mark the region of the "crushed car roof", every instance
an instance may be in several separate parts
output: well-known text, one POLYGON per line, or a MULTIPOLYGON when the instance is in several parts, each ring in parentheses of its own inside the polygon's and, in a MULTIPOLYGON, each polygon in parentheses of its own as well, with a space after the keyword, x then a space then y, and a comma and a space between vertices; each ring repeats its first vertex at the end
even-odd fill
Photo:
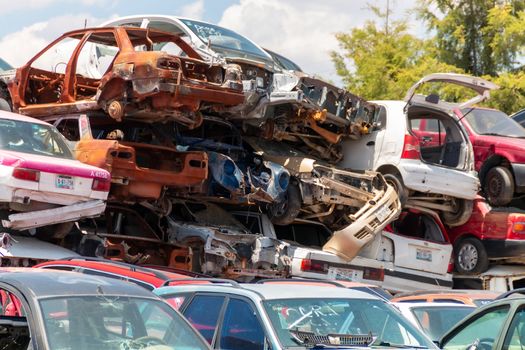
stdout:
POLYGON ((27 296, 30 294, 36 298, 60 296, 89 295, 113 295, 143 297, 152 298, 153 296, 145 289, 129 282, 72 272, 66 271, 23 268, 0 268, 0 281, 13 286, 18 289, 27 296))
POLYGON ((49 123, 30 117, 26 116, 16 113, 0 110, 0 118, 3 119, 8 119, 15 120, 37 124, 50 125, 49 123))

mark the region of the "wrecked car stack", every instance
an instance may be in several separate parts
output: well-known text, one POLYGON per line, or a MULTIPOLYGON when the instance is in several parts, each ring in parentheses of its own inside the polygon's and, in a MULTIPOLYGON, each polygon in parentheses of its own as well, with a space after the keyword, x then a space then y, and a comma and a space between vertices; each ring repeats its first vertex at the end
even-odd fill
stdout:
MULTIPOLYGON (((377 171, 355 172, 333 166, 341 157, 341 141, 368 133, 375 121, 378 107, 331 85, 298 72, 291 72, 276 68, 271 57, 253 43, 253 51, 260 50, 265 56, 262 62, 245 57, 219 59, 199 54, 203 49, 188 43, 181 34, 168 33, 151 28, 107 27, 70 31, 50 44, 16 72, 8 85, 9 96, 3 96, 14 111, 53 124, 61 133, 60 142, 72 148, 75 158, 86 165, 98 167, 97 176, 106 175, 107 208, 104 216, 92 219, 103 211, 78 215, 79 224, 70 231, 52 230, 42 238, 75 249, 80 253, 137 263, 185 268, 214 275, 248 280, 259 277, 289 277, 292 263, 286 252, 286 243, 248 224, 226 226, 195 218, 198 205, 209 208, 215 202, 230 212, 258 212, 277 225, 288 225, 299 219, 316 220, 335 232, 325 248, 348 262, 400 213, 400 203, 393 187, 377 171)), ((197 34, 210 36, 213 28, 189 21, 186 26, 199 27, 197 34)))
MULTIPOLYGON (((429 81, 452 82, 472 89, 479 95, 465 104, 450 104, 434 94, 419 96, 411 89, 406 101, 369 101, 301 71, 297 65, 282 65, 284 58, 265 49, 234 32, 208 23, 169 16, 141 16, 116 19, 100 27, 71 31, 61 36, 15 72, 7 87, 0 86, 5 105, 43 125, 52 124, 62 135, 46 149, 31 148, 31 152, 51 157, 54 168, 61 169, 60 148, 71 148, 71 155, 90 169, 93 176, 56 171, 48 176, 44 170, 24 165, 28 159, 18 156, 13 177, 19 186, 39 178, 42 185, 51 183, 60 194, 58 203, 48 194, 38 197, 35 186, 16 189, 16 195, 6 199, 3 227, 12 229, 9 234, 31 234, 82 254, 139 264, 160 265, 246 281, 262 278, 310 277, 366 280, 390 283, 391 289, 402 289, 407 275, 420 287, 451 287, 450 267, 452 247, 445 228, 465 224, 472 211, 472 204, 480 185, 474 170, 472 146, 454 111, 485 99, 494 85, 482 79, 450 74, 436 74, 423 78, 414 88, 429 81), (65 200, 68 189, 80 195, 84 182, 100 193, 96 203, 86 194, 79 200, 65 200)), ((25 143, 0 134, 1 140, 13 149, 25 143)), ((11 154, 2 156, 0 166, 9 165, 11 154)), ((17 125, 7 120, 5 130, 17 125)), ((43 133, 33 130, 33 138, 43 133)))

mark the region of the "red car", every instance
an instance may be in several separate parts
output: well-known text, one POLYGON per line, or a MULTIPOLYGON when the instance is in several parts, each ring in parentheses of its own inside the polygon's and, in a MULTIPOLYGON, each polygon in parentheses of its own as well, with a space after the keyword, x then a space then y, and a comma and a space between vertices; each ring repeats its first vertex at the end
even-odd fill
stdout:
POLYGON ((207 276, 177 269, 161 270, 154 267, 143 267, 120 262, 103 259, 83 257, 77 257, 68 259, 45 262, 34 266, 34 268, 53 269, 78 272, 86 274, 94 275, 124 280, 134 283, 149 290, 161 287, 167 283, 167 281, 180 279, 180 284, 191 283, 209 283, 205 281, 188 281, 194 277, 207 277, 207 276))
POLYGON ((514 197, 525 193, 525 129, 503 112, 495 109, 475 108, 468 108, 458 112, 467 131, 474 150, 475 168, 478 172, 483 191, 489 203, 495 206, 504 206, 509 204, 514 197))
MULTIPOLYGON (((499 110, 475 107, 455 111, 466 130, 473 147, 474 155, 475 169, 478 173, 483 192, 490 204, 494 206, 506 206, 516 197, 525 193, 525 129, 518 123, 499 110)), ((422 120, 417 131, 417 135, 422 145, 429 147, 439 147, 446 142, 447 131, 443 125, 433 120, 422 120)))
POLYGON ((448 235, 454 246, 454 258, 456 270, 464 274, 475 274, 487 271, 490 261, 494 261, 516 263, 525 262, 525 211, 519 212, 515 209, 507 208, 493 208, 480 196, 474 200, 474 209, 469 221, 463 225, 448 229, 448 235))

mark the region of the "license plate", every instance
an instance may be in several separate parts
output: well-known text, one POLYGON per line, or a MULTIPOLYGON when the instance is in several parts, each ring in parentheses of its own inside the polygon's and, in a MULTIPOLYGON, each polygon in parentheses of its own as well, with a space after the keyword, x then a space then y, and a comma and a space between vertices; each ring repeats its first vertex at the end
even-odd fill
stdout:
POLYGON ((382 206, 381 209, 380 207, 376 213, 376 215, 377 219, 381 222, 385 221, 390 215, 391 214, 391 210, 386 206, 382 206))
POLYGON ((328 273, 328 279, 341 280, 346 280, 350 281, 354 280, 357 276, 356 271, 349 269, 330 267, 329 266, 328 273))
POLYGON ((432 262, 432 251, 423 249, 417 249, 416 252, 416 259, 425 261, 432 262))
POLYGON ((66 176, 62 176, 60 175, 56 177, 56 179, 55 184, 57 188, 64 189, 68 189, 72 190, 74 187, 74 180, 72 177, 66 176))

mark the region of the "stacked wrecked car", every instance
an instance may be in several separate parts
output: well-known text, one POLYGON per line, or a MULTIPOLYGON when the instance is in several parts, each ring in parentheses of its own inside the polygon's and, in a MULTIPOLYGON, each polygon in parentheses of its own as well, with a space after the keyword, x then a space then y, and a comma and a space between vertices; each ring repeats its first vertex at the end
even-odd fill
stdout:
MULTIPOLYGON (((81 254, 109 258, 139 264, 163 265, 247 280, 260 277, 290 277, 292 263, 286 243, 250 221, 248 215, 234 216, 227 225, 223 220, 234 213, 262 213, 267 227, 292 224, 298 220, 314 221, 334 232, 324 248, 348 262, 401 212, 396 191, 379 172, 344 169, 333 165, 342 158, 342 140, 358 138, 372 129, 379 107, 322 81, 278 68, 270 55, 253 43, 251 49, 264 55, 264 64, 247 56, 219 60, 202 53, 203 49, 180 33, 174 34, 152 28, 140 28, 129 26, 92 28, 68 32, 47 46, 9 79, 4 99, 13 110, 55 131, 61 146, 93 172, 93 189, 105 186, 103 208, 97 212, 84 211, 63 221, 78 223, 61 230, 49 229, 37 237, 75 250, 81 254)), ((73 180, 55 175, 55 188, 78 190, 73 180)), ((13 226, 13 235, 29 235, 24 229, 37 226, 13 226)), ((213 37, 206 24, 200 24, 199 33, 213 37)), ((11 216, 15 204, 10 203, 7 210, 11 216)), ((52 165, 61 163, 56 154, 52 165)), ((30 220, 36 212, 24 213, 30 220)), ((31 181, 29 173, 22 180, 31 181)))

